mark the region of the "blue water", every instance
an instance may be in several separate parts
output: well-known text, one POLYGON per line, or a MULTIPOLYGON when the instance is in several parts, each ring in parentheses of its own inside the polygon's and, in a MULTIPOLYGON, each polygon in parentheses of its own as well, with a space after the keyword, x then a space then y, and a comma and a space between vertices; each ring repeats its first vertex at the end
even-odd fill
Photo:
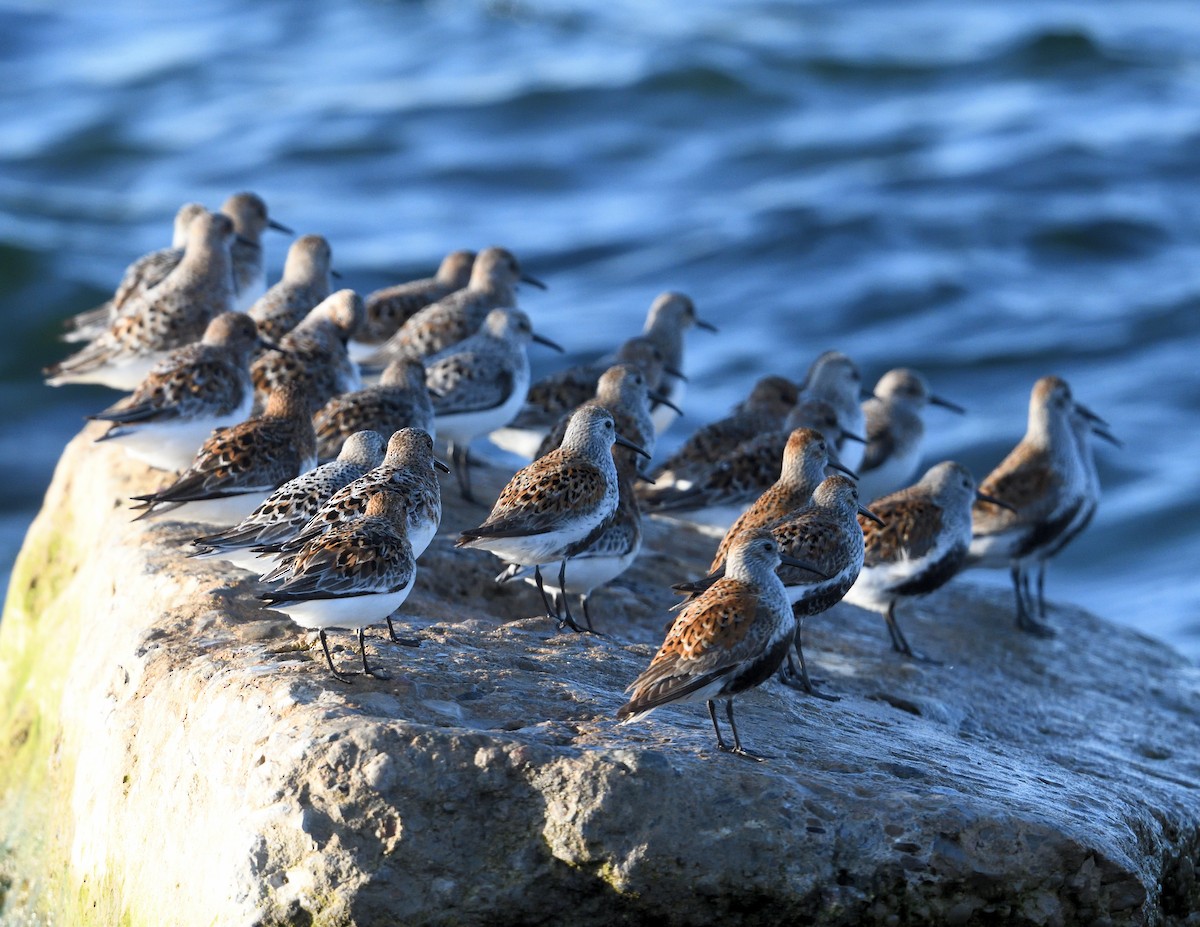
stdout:
MULTIPOLYGON (((11 562, 64 442, 111 396, 93 388, 43 388, 37 370, 65 352, 54 340, 61 318, 102 300, 133 256, 166 243, 174 210, 187 199, 217 205, 235 190, 257 190, 282 222, 328 236, 345 283, 364 291, 429 272, 451 248, 506 244, 552 289, 523 298, 538 328, 582 358, 636 331, 653 296, 668 287, 688 292, 723 334, 690 336, 688 425, 721 415, 764 371, 800 377, 818 352, 835 347, 857 359, 870 380, 898 364, 921 368, 938 392, 970 408, 967 418, 930 411, 929 459, 954 456, 984 474, 1022 434, 1029 387, 1040 374, 1060 373, 1128 444, 1099 452, 1105 495, 1095 524, 1051 568, 1050 596, 1083 604, 1200 656, 1200 492, 1200 259, 1200 3, 1190 2, 824 2, 555 2, 437 3, 196 0, 148 13, 140 1, 0 6, 0 318, 12 334, 0 341, 1 565, 11 562)), ((269 238, 269 270, 277 276, 288 241, 269 238)))

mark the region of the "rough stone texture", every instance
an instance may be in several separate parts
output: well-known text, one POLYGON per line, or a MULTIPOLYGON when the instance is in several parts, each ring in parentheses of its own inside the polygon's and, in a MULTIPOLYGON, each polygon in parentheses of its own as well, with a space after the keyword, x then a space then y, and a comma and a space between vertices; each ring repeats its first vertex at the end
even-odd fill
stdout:
MULTIPOLYGON (((613 723, 623 688, 646 665, 668 622, 668 581, 698 575, 717 542, 664 521, 649 526, 645 555, 625 579, 595 597, 594 614, 609 638, 556 633, 528 587, 493 587, 494 557, 449 549, 455 532, 485 515, 448 493, 443 533, 421 560, 416 588, 402 612, 425 641, 418 650, 394 647, 373 630, 368 646, 393 679, 341 685, 329 676, 317 647, 284 617, 257 607, 250 575, 180 553, 195 525, 130 522, 124 499, 162 479, 81 435, 68 447, 15 570, 0 634, 0 896, 4 923, 234 925, 611 924, 1196 924, 1200 895, 1195 872, 1200 851, 1200 672, 1168 648, 1075 609, 1055 607, 1056 641, 1035 640, 1014 631, 1008 596, 960 580, 902 616, 915 646, 946 661, 943 666, 910 663, 891 654, 880 617, 844 605, 809 623, 808 655, 840 703, 805 698, 772 681, 737 702, 742 739, 775 759, 761 765, 717 753, 703 705, 670 707, 633 726, 613 723)), ((505 476, 487 471, 475 479, 481 495, 505 476)))

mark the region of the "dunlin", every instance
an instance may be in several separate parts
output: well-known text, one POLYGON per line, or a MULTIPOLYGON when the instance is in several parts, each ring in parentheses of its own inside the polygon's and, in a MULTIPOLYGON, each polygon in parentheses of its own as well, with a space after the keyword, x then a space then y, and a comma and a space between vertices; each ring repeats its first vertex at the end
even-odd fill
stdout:
POLYGON ((289 248, 281 279, 250 307, 248 313, 255 321, 264 337, 277 341, 289 332, 319 304, 329 296, 331 291, 331 248, 322 236, 309 234, 296 239, 289 248))
POLYGON ((324 460, 335 456, 346 437, 355 432, 370 429, 387 436, 404 427, 419 428, 436 438, 433 408, 425 380, 425 367, 419 358, 401 358, 392 362, 384 371, 377 385, 336 396, 328 401, 314 416, 314 426, 318 441, 318 457, 324 460))
POLYGON ((933 404, 963 415, 963 408, 932 393, 925 378, 917 371, 906 368, 897 368, 886 373, 875 385, 873 395, 863 403, 866 426, 867 445, 859 468, 859 490, 863 499, 876 499, 908 485, 919 468, 924 427, 923 415, 926 405, 933 404))
POLYGON ((188 467, 173 484, 158 492, 132 497, 139 505, 139 519, 186 507, 187 519, 233 524, 251 512, 280 484, 316 466, 315 440, 303 387, 287 383, 270 396, 263 414, 212 434, 203 444, 188 467))
POLYGON ((438 433, 448 442, 455 474, 464 498, 471 499, 468 446, 472 440, 510 422, 522 405, 529 385, 530 377, 526 347, 531 339, 560 351, 562 347, 534 332, 527 314, 515 309, 493 309, 479 331, 464 341, 428 358, 426 362, 426 382, 431 394, 438 433))
POLYGON ((373 291, 365 298, 366 318, 351 347, 367 352, 388 339, 414 314, 425 307, 468 286, 476 254, 472 251, 460 250, 449 253, 442 261, 435 276, 411 281, 373 291))
MULTIPOLYGON (((642 494, 650 504, 665 486, 675 490, 687 490, 719 460, 742 443, 766 432, 779 431, 798 398, 798 388, 792 381, 780 376, 768 376, 757 381, 747 399, 738 404, 730 415, 701 427, 688 438, 680 448, 652 473, 656 487, 642 494)), ((663 493, 665 498, 674 498, 675 493, 663 493)))
POLYGON ((362 388, 362 381, 358 365, 348 357, 346 343, 362 320, 363 302, 353 290, 344 289, 335 292, 309 312, 302 322, 280 339, 279 348, 263 354, 251 364, 251 374, 257 394, 262 397, 289 381, 303 384, 313 413, 317 411, 332 397, 362 388))
MULTIPOLYGON (((678 373, 666 373, 658 389, 676 407, 682 407, 687 381, 683 376, 684 366, 683 340, 685 332, 693 326, 715 333, 718 329, 710 323, 699 318, 692 298, 680 293, 667 291, 661 294, 652 302, 642 334, 651 340, 662 353, 666 367, 678 373)), ((655 429, 661 434, 679 415, 666 405, 654 410, 655 429)))
POLYGON ((221 558, 245 569, 260 573, 268 566, 267 562, 250 548, 286 542, 303 529, 335 492, 367 473, 382 462, 385 445, 383 437, 375 431, 360 431, 347 437, 336 459, 303 473, 281 485, 261 504, 235 527, 194 539, 192 556, 221 558))
POLYGON ((781 552, 777 541, 765 530, 743 534, 730 550, 725 575, 681 611, 648 668, 625 690, 633 694, 616 716, 624 722, 631 722, 664 705, 676 702, 706 701, 716 736, 719 750, 758 760, 765 759, 743 749, 734 720, 733 697, 762 683, 777 670, 788 653, 796 627, 776 567, 794 562, 781 552), (733 738, 732 747, 724 740, 717 719, 716 700, 725 700, 727 717, 733 738))
POLYGON ((291 539, 258 546, 256 552, 277 552, 288 556, 325 532, 362 514, 371 495, 379 491, 393 493, 405 503, 407 514, 406 532, 416 558, 422 554, 434 537, 440 523, 442 509, 440 487, 434 468, 446 470, 445 465, 434 456, 432 438, 427 433, 415 428, 403 428, 391 435, 383 461, 365 474, 337 490, 309 521, 291 539))
POLYGON ((224 215, 204 213, 193 220, 182 261, 160 284, 128 302, 115 322, 83 349, 44 371, 49 385, 56 386, 66 383, 97 383, 125 391, 134 390, 165 353, 201 338, 210 320, 234 307, 230 248, 234 234, 232 221, 224 215))
MULTIPOLYGON (((637 476, 638 455, 629 449, 614 448, 613 453, 617 467, 619 490, 618 502, 613 514, 603 523, 596 537, 586 539, 568 553, 571 567, 565 590, 558 587, 550 575, 543 578, 543 588, 553 596, 556 616, 566 612, 563 603, 566 595, 579 596, 587 631, 595 631, 590 611, 590 598, 594 590, 608 583, 626 571, 637 558, 642 542, 641 513, 631 485, 637 476)), ((497 576, 496 581, 500 583, 521 579, 537 588, 531 567, 514 564, 497 576)))
POLYGON ((363 362, 382 365, 399 356, 428 357, 466 339, 478 330, 489 313, 496 308, 516 308, 516 289, 518 282, 526 282, 544 289, 544 284, 523 272, 516 258, 504 248, 490 247, 479 253, 475 260, 467 286, 416 312, 372 355, 363 362))
POLYGON ((1070 421, 1075 406, 1068 384, 1056 376, 1039 378, 1032 389, 1026 435, 980 485, 981 492, 1007 507, 980 501, 974 503, 970 565, 1010 569, 1015 594, 1018 629, 1044 637, 1052 636, 1054 630, 1031 615, 1028 570, 1074 522, 1085 503, 1087 477, 1070 421))
POLYGON ((180 208, 174 219, 172 243, 170 247, 147 253, 127 267, 111 299, 93 309, 77 314, 66 321, 62 340, 69 342, 87 342, 102 334, 118 316, 122 308, 129 299, 146 291, 157 285, 177 266, 183 255, 191 222, 195 217, 205 212, 205 207, 197 203, 187 203, 180 208))
POLYGON ((862 573, 846 597, 848 602, 884 614, 894 650, 911 657, 916 656, 899 627, 894 613, 901 598, 928 594, 948 582, 964 565, 971 542, 971 508, 976 498, 985 498, 977 493, 975 478, 963 465, 948 460, 929 469, 916 484, 870 502, 870 508, 884 523, 880 525, 859 517, 865 540, 865 559, 862 573))
POLYGON ((243 314, 230 312, 217 316, 207 327, 202 340, 170 352, 149 373, 131 395, 90 418, 113 424, 96 442, 115 440, 128 453, 153 467, 166 470, 181 470, 189 464, 198 448, 213 430, 234 425, 249 417, 254 398, 249 372, 250 355, 260 342, 254 322, 243 314))
POLYGON ((511 425, 498 430, 491 438, 499 447, 526 458, 531 459, 541 455, 537 451, 549 430, 559 421, 595 395, 600 377, 612 366, 627 364, 637 367, 644 376, 648 389, 661 398, 658 388, 666 371, 662 353, 649 338, 639 335, 623 343, 610 363, 593 362, 559 370, 536 382, 529 389, 524 405, 511 425))
MULTIPOLYGON (((612 366, 598 381, 595 397, 588 401, 600 405, 612 412, 619 433, 644 449, 648 455, 653 455, 656 439, 651 413, 651 397, 644 374, 635 366, 628 364, 612 366)), ((574 409, 559 419, 550 430, 537 450, 536 457, 540 457, 561 444, 574 409)))
MULTIPOLYGON (((617 507, 620 486, 611 450, 614 442, 644 455, 643 450, 617 434, 612 414, 600 407, 585 405, 574 414, 561 446, 517 472, 505 486, 483 525, 462 532, 455 546, 484 549, 510 563, 534 567, 534 575, 548 612, 552 612, 542 582, 540 564, 559 562, 559 589, 570 589, 565 578, 567 559, 574 548, 597 532, 617 507)), ((566 606, 564 623, 579 631, 566 606)))
POLYGON ((387 677, 368 666, 365 648, 364 627, 385 620, 393 641, 416 645, 397 636, 390 615, 406 600, 416 578, 415 558, 405 530, 406 508, 404 501, 394 493, 376 492, 369 497, 363 516, 330 530, 297 552, 277 584, 262 596, 269 608, 286 613, 298 626, 316 630, 331 673, 340 681, 349 682, 349 678, 335 667, 329 650, 326 632, 328 628, 356 629, 364 676, 387 677))
POLYGON ((247 191, 230 196, 223 204, 220 211, 232 219, 236 234, 231 250, 233 277, 235 292, 235 308, 245 313, 266 292, 265 259, 261 239, 262 233, 268 228, 290 234, 293 230, 269 217, 266 203, 257 195, 247 191))
POLYGON ((862 378, 857 366, 845 355, 835 351, 828 351, 818 357, 810 367, 800 397, 801 401, 815 399, 825 401, 835 410, 845 437, 838 444, 836 450, 840 462, 856 472, 861 465, 865 447, 848 436, 865 436, 865 414, 862 408, 862 378))

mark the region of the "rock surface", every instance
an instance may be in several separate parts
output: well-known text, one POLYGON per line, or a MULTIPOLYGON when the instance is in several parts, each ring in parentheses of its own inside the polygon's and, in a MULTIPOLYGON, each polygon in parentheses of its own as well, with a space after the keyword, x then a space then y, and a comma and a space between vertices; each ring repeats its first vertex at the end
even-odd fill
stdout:
MULTIPOLYGON (((448 482, 443 532, 420 561, 417 586, 401 612, 423 646, 401 649, 370 631, 369 652, 392 679, 335 682, 316 645, 280 614, 257 607, 251 574, 182 554, 198 526, 175 522, 130 524, 125 498, 163 480, 82 434, 68 447, 14 572, 0 634, 0 854, 0 918, 6 923, 174 925, 673 924, 1197 924, 1200 910, 1200 672, 1166 647, 1070 607, 1054 607, 1055 641, 1034 640, 1014 631, 1008 595, 959 581, 901 615, 910 640, 944 665, 907 662, 890 653, 881 618, 844 605, 808 623, 807 655, 841 702, 808 699, 772 681, 737 701, 742 740, 774 759, 761 765, 717 753, 704 705, 671 706, 632 726, 613 722, 623 689, 649 661, 669 619, 669 581, 697 576, 717 542, 668 522, 651 522, 642 559, 624 579, 594 597, 593 615, 608 638, 556 632, 530 587, 493 587, 498 561, 486 554, 450 550, 454 535, 486 513, 460 503, 448 482)), ((350 634, 330 633, 348 647, 334 656, 348 668, 356 658, 350 634)), ((489 471, 475 478, 481 496, 508 475, 489 471)))

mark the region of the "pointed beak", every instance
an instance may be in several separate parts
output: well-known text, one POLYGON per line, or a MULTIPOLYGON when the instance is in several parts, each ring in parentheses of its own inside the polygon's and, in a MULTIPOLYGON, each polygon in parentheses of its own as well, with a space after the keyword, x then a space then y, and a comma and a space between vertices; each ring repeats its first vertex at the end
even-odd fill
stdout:
POLYGON ((294 233, 293 229, 273 219, 268 219, 268 228, 285 233, 290 235, 294 233))
POLYGON ((235 241, 239 243, 250 247, 257 248, 258 246, 255 242, 239 234, 235 236, 235 241))
POLYGON ((663 372, 687 384, 689 381, 685 374, 680 370, 671 366, 664 365, 663 372))
POLYGON ((830 579, 829 575, 824 571, 808 561, 780 554, 781 565, 789 566, 806 570, 815 574, 823 579, 830 579))
POLYGON ((978 501, 982 501, 1013 512, 1018 511, 1015 507, 999 499, 977 491, 975 496, 978 501))
POLYGON ((527 283, 540 289, 545 290, 547 289, 547 285, 538 279, 526 274, 522 274, 519 278, 522 282, 527 283))
POLYGON ((264 350, 273 351, 277 351, 285 354, 289 353, 280 344, 264 336, 259 335, 256 340, 257 345, 264 350))
POLYGON ((1124 444, 1121 440, 1114 436, 1107 428, 1093 424, 1091 429, 1094 434, 1108 442, 1119 448, 1123 448, 1124 444))
POLYGON ((717 327, 711 323, 708 322, 697 317, 695 323, 697 327, 716 334, 718 331, 717 327))
POLYGON ((615 437, 615 443, 628 448, 632 450, 636 453, 650 460, 651 455, 640 446, 617 434, 615 437))
POLYGON ((433 459, 433 467, 443 473, 449 474, 451 472, 451 468, 443 461, 435 456, 433 459))
POLYGON ((334 269, 330 269, 329 274, 334 279, 340 280, 344 277, 341 273, 334 269))
POLYGON ((852 433, 842 428, 841 433, 842 439, 866 445, 868 443, 866 438, 852 433))
POLYGON ((827 463, 828 467, 845 474, 857 482, 860 480, 860 476, 856 472, 836 461, 830 458, 827 463))
POLYGON ((1074 405, 1075 409, 1094 425, 1098 425, 1103 428, 1110 428, 1109 423, 1089 408, 1080 403, 1076 402, 1074 405))
POLYGON ((684 414, 682 410, 668 399, 666 396, 656 391, 648 391, 648 396, 655 404, 665 406, 681 415, 684 414))
POLYGON ((958 414, 966 414, 966 410, 957 404, 936 395, 932 395, 928 398, 930 403, 947 409, 958 414))
POLYGON ((886 523, 877 515, 861 505, 858 508, 858 514, 876 523, 882 527, 886 527, 886 523))
POLYGON ((656 481, 647 475, 639 471, 635 471, 635 480, 640 483, 645 483, 649 485, 654 485, 656 481))
POLYGON ((539 334, 533 332, 532 340, 538 343, 546 346, 560 353, 566 353, 563 347, 554 341, 539 334))

